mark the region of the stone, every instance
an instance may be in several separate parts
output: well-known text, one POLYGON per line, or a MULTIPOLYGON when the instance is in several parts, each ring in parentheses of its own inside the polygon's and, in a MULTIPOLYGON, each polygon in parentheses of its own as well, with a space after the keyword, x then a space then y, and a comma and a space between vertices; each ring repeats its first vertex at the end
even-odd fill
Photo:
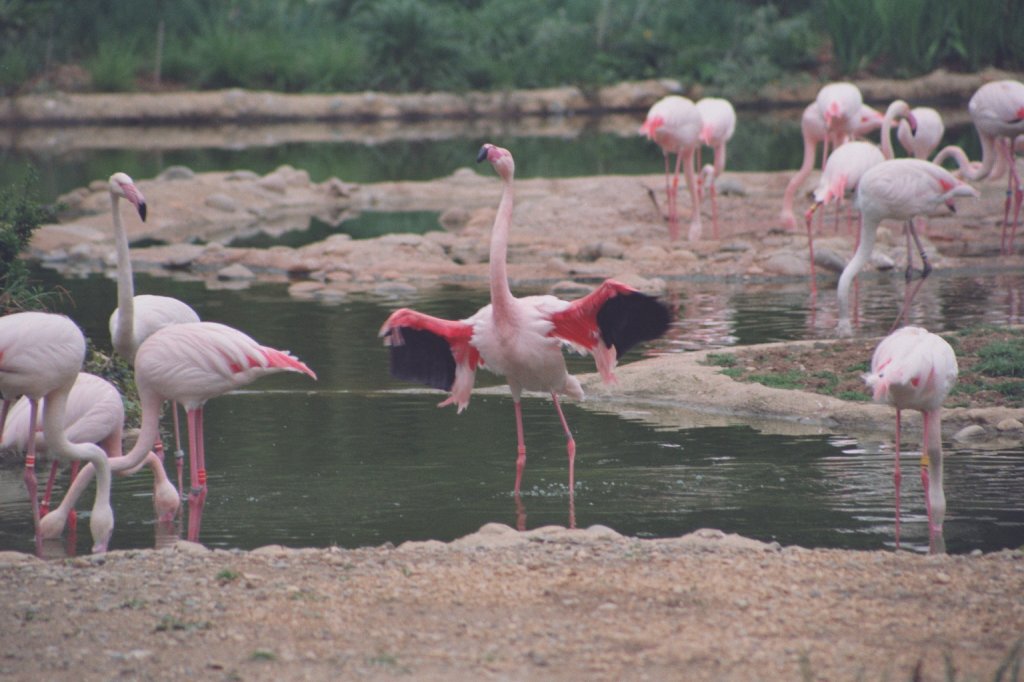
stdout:
POLYGON ((255 278, 255 274, 247 267, 240 263, 235 263, 218 270, 217 275, 218 279, 223 280, 249 280, 255 278))
POLYGON ((227 212, 235 212, 238 208, 237 202, 229 195, 221 193, 215 193, 208 196, 205 200, 205 205, 220 211, 227 212))
POLYGON ((961 429, 953 436, 953 440, 960 442, 967 442, 979 440, 984 438, 986 433, 984 428, 976 424, 972 424, 961 429))

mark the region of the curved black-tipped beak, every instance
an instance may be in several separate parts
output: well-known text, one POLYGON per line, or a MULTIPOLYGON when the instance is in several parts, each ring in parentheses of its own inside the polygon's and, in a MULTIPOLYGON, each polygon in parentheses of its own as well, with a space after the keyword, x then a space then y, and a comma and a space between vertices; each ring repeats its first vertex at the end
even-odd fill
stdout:
POLYGON ((481 163, 487 159, 489 148, 492 146, 489 144, 484 144, 478 152, 476 159, 476 163, 481 163))
POLYGON ((137 210, 140 217, 143 222, 147 221, 146 220, 147 212, 147 204, 143 201, 137 205, 137 210))

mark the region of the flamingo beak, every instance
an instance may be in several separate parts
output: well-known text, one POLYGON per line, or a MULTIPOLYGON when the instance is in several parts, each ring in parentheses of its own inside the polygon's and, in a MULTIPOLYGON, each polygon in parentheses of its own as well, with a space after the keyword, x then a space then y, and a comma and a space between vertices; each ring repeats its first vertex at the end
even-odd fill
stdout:
POLYGON ((141 200, 136 206, 139 215, 142 221, 145 222, 147 214, 147 205, 144 200, 141 200))
POLYGON ((476 158, 476 162, 480 163, 484 161, 488 158, 488 154, 490 149, 493 145, 488 143, 481 146, 476 158))
POLYGON ((917 128, 917 121, 915 117, 912 112, 908 112, 905 118, 909 124, 910 128, 912 134, 916 134, 917 128))

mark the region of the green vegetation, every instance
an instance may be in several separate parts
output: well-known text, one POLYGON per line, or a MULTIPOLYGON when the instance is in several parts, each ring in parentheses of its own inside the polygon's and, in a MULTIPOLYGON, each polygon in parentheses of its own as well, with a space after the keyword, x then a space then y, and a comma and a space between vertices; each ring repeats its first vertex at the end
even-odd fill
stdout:
POLYGON ((1016 337, 1006 340, 993 342, 979 349, 978 354, 980 359, 975 370, 988 377, 1024 377, 1024 339, 1016 337))
POLYGON ((572 84, 587 88, 624 80, 665 77, 700 83, 726 95, 755 91, 761 86, 802 72, 813 78, 837 78, 865 74, 912 76, 938 68, 975 70, 989 65, 1007 69, 1024 68, 1024 4, 1002 0, 900 0, 778 0, 772 3, 732 0, 710 3, 693 0, 522 0, 512 3, 499 0, 232 0, 216 3, 187 0, 134 3, 112 0, 15 0, 0 4, 0 91, 7 93, 68 87, 60 67, 81 64, 88 76, 80 86, 106 92, 172 86, 200 89, 235 87, 300 92, 364 90, 409 91, 545 87, 572 84))
POLYGON ((35 173, 30 170, 23 183, 0 190, 0 313, 4 314, 24 310, 42 309, 59 292, 45 292, 31 285, 26 264, 19 256, 28 246, 33 232, 45 221, 52 218, 49 211, 33 200, 30 190, 36 183, 35 173))

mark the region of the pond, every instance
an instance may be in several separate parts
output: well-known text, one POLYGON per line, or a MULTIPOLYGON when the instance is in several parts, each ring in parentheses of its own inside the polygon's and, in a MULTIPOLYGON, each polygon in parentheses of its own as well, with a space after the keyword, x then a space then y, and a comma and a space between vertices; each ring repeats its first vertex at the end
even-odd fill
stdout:
MULTIPOLYGON (((386 353, 375 332, 392 309, 404 305, 449 318, 465 317, 486 301, 486 290, 450 287, 399 300, 354 295, 332 306, 290 299, 283 285, 258 285, 245 290, 209 290, 199 282, 139 276, 137 290, 187 299, 203 317, 243 329, 265 344, 291 350, 317 371, 319 382, 297 375, 270 376, 239 392, 210 401, 206 413, 209 490, 200 540, 212 548, 252 548, 267 544, 353 547, 416 539, 452 540, 492 521, 532 528, 548 524, 606 525, 622 533, 642 537, 678 536, 704 526, 802 546, 875 549, 893 546, 892 441, 861 441, 845 435, 782 435, 761 433, 739 421, 664 429, 645 422, 642 414, 623 417, 591 411, 566 401, 566 415, 577 441, 577 486, 571 510, 563 433, 550 401, 535 396, 523 399, 528 456, 520 505, 512 496, 516 432, 508 393, 477 394, 464 414, 434 407, 443 395, 389 379, 386 353)), ((811 321, 806 282, 753 284, 676 281, 667 295, 680 314, 669 336, 626 358, 700 348, 830 336, 832 331, 811 321)), ((1019 546, 1024 538, 1024 448, 997 450, 947 443, 945 541, 951 553, 1019 546)), ((1021 322, 1022 274, 943 273, 936 273, 918 297, 914 316, 926 316, 932 329, 953 329, 981 322, 1021 322)), ((112 548, 151 547, 178 536, 182 529, 153 522, 149 474, 115 482, 114 503, 117 522, 112 548)), ((105 324, 116 294, 113 280, 100 276, 66 280, 44 270, 39 276, 66 287, 75 304, 67 310, 101 348, 109 345, 105 324)), ((18 471, 0 471, 0 549, 32 550, 31 514, 18 471)), ((883 333, 893 321, 899 277, 866 277, 861 287, 862 335, 883 333)), ((915 456, 904 458, 902 547, 927 551, 927 525, 915 456)), ((88 552, 87 524, 80 522, 75 551, 88 552)), ((835 299, 823 295, 817 319, 828 318, 835 299)), ((572 358, 573 372, 593 371, 589 359, 572 358)), ((501 381, 481 371, 477 386, 498 386, 501 381)), ((60 554, 67 549, 57 542, 45 551, 60 554)))
MULTIPOLYGON (((462 319, 486 302, 486 289, 448 287, 401 299, 354 295, 329 305, 292 299, 283 285, 212 289, 183 275, 178 279, 137 276, 137 292, 176 296, 190 303, 203 318, 236 326, 265 344, 291 350, 318 372, 319 382, 292 375, 270 377, 209 403, 206 416, 209 488, 200 541, 213 548, 251 548, 267 544, 352 547, 417 539, 451 540, 492 521, 533 528, 547 524, 605 525, 639 537, 676 536, 704 527, 808 547, 880 548, 893 546, 892 442, 862 442, 846 435, 782 435, 761 433, 739 421, 666 429, 652 426, 639 414, 624 418, 566 404, 566 415, 577 441, 577 487, 570 511, 563 433, 548 399, 530 397, 523 400, 528 456, 520 505, 512 497, 516 432, 508 393, 477 394, 464 414, 435 408, 442 396, 388 378, 387 355, 375 333, 392 309, 407 305, 444 318, 462 319)), ((661 172, 658 150, 636 135, 637 117, 554 121, 525 131, 511 124, 442 132, 396 129, 380 135, 342 125, 288 126, 217 131, 214 143, 204 131, 132 129, 105 131, 12 131, 0 165, 0 184, 22 177, 29 162, 38 169, 40 198, 47 200, 120 169, 145 179, 176 163, 201 171, 245 168, 265 173, 285 163, 308 170, 315 181, 334 176, 354 182, 441 177, 464 165, 484 139, 516 146, 518 177, 661 172)), ((835 288, 822 287, 816 310, 810 304, 806 281, 710 281, 671 279, 667 296, 677 320, 666 337, 626 356, 627 363, 647 354, 835 336, 835 288)), ((1024 543, 1024 448, 992 450, 947 443, 946 492, 949 510, 944 533, 948 551, 991 550, 1024 543)), ((936 331, 986 323, 1022 323, 1024 279, 1020 272, 936 272, 916 297, 911 319, 936 331)), ((728 167, 734 171, 796 168, 801 160, 799 112, 741 112, 728 167)), ((115 483, 116 530, 111 548, 150 547, 181 535, 181 527, 156 525, 152 519, 150 476, 142 474, 115 483)), ((115 301, 115 283, 106 277, 67 278, 38 270, 41 281, 68 289, 67 311, 100 348, 110 348, 106 322, 115 301)), ((0 470, 0 549, 33 550, 31 516, 19 470, 0 470)), ((904 290, 900 274, 860 276, 860 335, 882 335, 892 323, 904 290)), ((927 523, 913 456, 905 459, 902 546, 927 551, 927 523)), ((314 223, 309 230, 239 238, 239 246, 297 245, 335 228, 314 223)), ((364 214, 340 225, 356 238, 373 236, 395 223, 395 215, 364 214)), ((976 137, 962 115, 946 137, 977 155, 976 137)), ((436 214, 407 215, 400 229, 420 232, 436 228, 436 214)), ((570 358, 571 372, 593 371, 589 359, 570 358)), ((88 552, 86 523, 70 549, 88 552)), ((477 386, 499 386, 501 381, 481 371, 477 386)), ((48 552, 68 551, 57 542, 48 552)))

